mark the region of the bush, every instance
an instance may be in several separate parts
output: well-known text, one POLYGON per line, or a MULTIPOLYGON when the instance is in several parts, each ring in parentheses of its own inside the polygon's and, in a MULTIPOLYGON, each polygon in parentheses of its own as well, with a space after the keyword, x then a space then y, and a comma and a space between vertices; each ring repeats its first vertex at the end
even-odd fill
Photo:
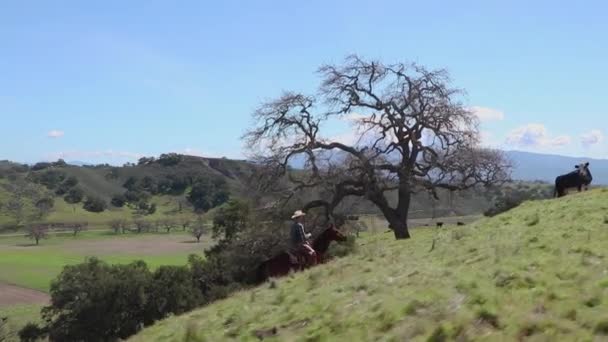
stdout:
POLYGON ((128 190, 135 190, 137 185, 137 178, 130 176, 125 182, 122 186, 128 190))
POLYGON ((233 239, 238 233, 246 228, 248 224, 248 220, 250 213, 249 205, 245 202, 233 199, 227 202, 225 206, 219 208, 213 219, 213 238, 221 238, 227 240, 233 239))
POLYGON ((111 266, 95 258, 90 258, 83 264, 66 266, 57 279, 52 282, 50 291, 52 305, 42 310, 42 316, 47 323, 47 327, 50 339, 56 341, 100 341, 120 338, 124 339, 136 333, 142 326, 153 322, 153 317, 148 317, 146 311, 148 298, 146 292, 151 280, 151 274, 144 262, 137 261, 127 265, 115 265, 111 266))
POLYGON ((186 178, 175 175, 170 175, 165 178, 159 181, 157 189, 159 193, 163 194, 174 195, 174 196, 181 195, 184 193, 188 186, 188 181, 186 178))
POLYGON ((185 266, 161 266, 152 274, 143 261, 137 261, 127 265, 110 265, 96 258, 90 258, 82 264, 65 266, 58 278, 52 282, 50 291, 52 304, 41 311, 46 324, 44 330, 52 341, 107 341, 127 338, 141 329, 170 314, 181 314, 202 304, 204 299, 195 282, 192 268, 185 266))
POLYGON ((146 177, 143 177, 139 185, 140 188, 152 194, 156 194, 158 191, 158 186, 156 182, 153 177, 148 176, 144 176, 146 177))
POLYGON ((48 162, 41 162, 34 164, 31 168, 32 171, 37 171, 42 170, 48 168, 52 166, 52 164, 48 162))
POLYGON ((21 342, 34 342, 44 338, 47 334, 46 329, 39 327, 37 324, 29 322, 18 333, 21 342))
POLYGON ((121 194, 117 194, 113 196, 111 200, 111 204, 116 207, 123 207, 127 201, 125 195, 121 194))
POLYGON ((226 181, 222 178, 211 179, 207 178, 202 178, 195 181, 186 199, 194 206, 196 212, 203 212, 220 205, 227 201, 229 196, 228 187, 226 181))
POLYGON ((173 166, 178 164, 182 161, 183 157, 182 155, 174 153, 170 153, 166 154, 161 154, 158 159, 157 162, 162 165, 165 166, 173 166))
POLYGON ((97 197, 91 196, 90 195, 84 203, 82 207, 86 210, 92 212, 103 212, 107 207, 107 206, 106 202, 102 199, 97 197))
POLYGON ((62 171, 54 169, 50 169, 40 173, 32 174, 30 175, 31 179, 35 182, 43 185, 51 190, 58 188, 66 178, 66 173, 62 171))
POLYGON ((64 200, 68 203, 73 204, 81 202, 84 197, 84 193, 83 190, 78 187, 72 187, 67 193, 64 198, 64 200))
POLYGON ((143 191, 135 190, 127 190, 124 195, 127 202, 132 203, 147 202, 151 196, 147 193, 143 191))
POLYGON ((148 303, 148 314, 155 319, 163 319, 168 313, 177 314, 181 314, 195 308, 203 303, 203 297, 196 287, 191 270, 186 266, 160 266, 154 273, 148 291, 149 302, 148 303))

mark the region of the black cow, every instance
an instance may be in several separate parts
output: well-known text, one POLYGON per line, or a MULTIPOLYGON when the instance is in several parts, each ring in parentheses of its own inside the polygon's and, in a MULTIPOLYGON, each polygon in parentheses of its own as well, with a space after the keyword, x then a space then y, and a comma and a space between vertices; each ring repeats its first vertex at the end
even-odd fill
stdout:
POLYGON ((592 179, 591 173, 588 167, 589 162, 574 166, 577 169, 567 174, 558 176, 555 180, 555 184, 554 197, 561 197, 566 195, 566 189, 576 187, 580 193, 583 185, 585 186, 585 190, 587 190, 590 183, 591 183, 592 179))

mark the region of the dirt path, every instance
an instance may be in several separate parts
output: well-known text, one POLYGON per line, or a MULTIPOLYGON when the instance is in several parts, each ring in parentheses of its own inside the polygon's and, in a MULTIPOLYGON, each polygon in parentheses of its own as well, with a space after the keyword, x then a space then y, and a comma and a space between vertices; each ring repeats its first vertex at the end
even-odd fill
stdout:
POLYGON ((207 237, 200 243, 195 243, 194 238, 186 235, 142 235, 144 236, 133 238, 94 240, 90 240, 75 242, 67 242, 61 247, 65 251, 74 252, 83 255, 112 255, 121 254, 144 255, 159 255, 184 252, 202 253, 203 249, 209 246, 209 241, 207 237))
POLYGON ((45 304, 49 303, 50 296, 47 293, 13 285, 6 284, 0 282, 0 307, 6 307, 19 304, 45 304))

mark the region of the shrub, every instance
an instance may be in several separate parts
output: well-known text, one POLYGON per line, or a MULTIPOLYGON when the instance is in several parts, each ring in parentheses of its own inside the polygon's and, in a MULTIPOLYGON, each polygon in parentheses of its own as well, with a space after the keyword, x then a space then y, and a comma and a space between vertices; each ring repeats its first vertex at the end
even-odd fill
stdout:
POLYGON ((247 227, 250 210, 248 203, 238 200, 232 199, 227 202, 225 206, 219 208, 213 219, 213 238, 221 238, 227 240, 232 240, 238 233, 247 227))
POLYGON ((195 286, 192 271, 186 266, 160 266, 154 273, 148 291, 149 302, 148 303, 148 315, 156 319, 164 318, 169 313, 176 314, 180 314, 188 311, 202 304, 204 299, 201 294, 195 286))
POLYGON ((107 207, 107 205, 105 201, 99 197, 89 196, 85 202, 84 201, 83 208, 86 210, 92 212, 103 212, 107 207))
POLYGON ((151 280, 151 274, 144 262, 137 261, 127 265, 115 265, 111 266, 95 258, 90 258, 83 264, 66 266, 57 279, 52 282, 50 292, 52 305, 42 310, 42 315, 46 323, 50 339, 56 341, 74 341, 78 340, 97 341, 125 338, 137 332, 140 327, 153 321, 153 318, 146 315, 147 302, 148 298, 146 292, 151 280))
POLYGON ((152 274, 143 261, 137 261, 127 265, 110 265, 96 258, 89 258, 83 264, 65 266, 58 278, 52 282, 50 291, 52 304, 41 311, 46 324, 45 328, 29 329, 34 332, 41 331, 48 334, 49 339, 53 341, 104 341, 124 339, 136 333, 139 329, 171 314, 181 314, 204 303, 204 298, 198 288, 198 278, 194 278, 202 272, 195 272, 193 267, 202 266, 205 262, 191 255, 191 266, 161 266, 152 274))
POLYGON ((170 153, 166 154, 161 154, 158 159, 157 162, 162 165, 165 166, 173 166, 178 164, 182 161, 183 157, 182 155, 175 153, 170 153))
POLYGON ((147 202, 150 198, 151 196, 147 192, 138 190, 127 190, 124 195, 127 202, 132 203, 147 202))
POLYGON ((47 334, 46 329, 39 327, 37 324, 29 322, 18 333, 21 342, 34 342, 44 338, 47 334))
POLYGON ((36 182, 45 186, 49 189, 55 189, 60 186, 60 184, 65 180, 66 176, 65 172, 58 170, 50 169, 38 174, 33 175, 33 180, 36 182))
POLYGON ((84 193, 83 190, 78 187, 72 187, 67 193, 64 198, 64 200, 68 203, 73 204, 81 202, 84 197, 84 193))
POLYGON ((191 203, 197 212, 203 212, 220 205, 227 201, 229 195, 227 182, 222 178, 211 179, 207 178, 201 178, 195 181, 187 197, 188 201, 191 203))
POLYGON ((117 194, 113 196, 111 200, 111 204, 116 207, 123 207, 127 201, 125 195, 121 194, 117 194))
POLYGON ((48 168, 52 166, 52 164, 48 162, 39 162, 35 164, 31 167, 32 172, 33 171, 37 171, 42 170, 48 168))

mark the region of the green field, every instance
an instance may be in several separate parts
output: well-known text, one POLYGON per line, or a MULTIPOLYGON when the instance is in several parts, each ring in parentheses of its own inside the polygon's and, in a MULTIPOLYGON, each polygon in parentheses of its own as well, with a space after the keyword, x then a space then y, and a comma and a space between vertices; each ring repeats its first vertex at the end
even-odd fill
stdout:
POLYGON ((272 341, 328 341, 332 340, 365 341, 375 340, 396 341, 411 340, 415 341, 476 340, 497 341, 529 339, 539 341, 588 341, 608 339, 608 269, 606 246, 608 239, 608 188, 551 200, 528 202, 511 211, 492 218, 485 218, 466 226, 414 230, 412 240, 394 241, 391 234, 368 234, 360 240, 357 253, 323 266, 238 293, 229 298, 185 315, 164 320, 133 337, 131 341, 188 341, 257 340, 256 334, 266 335, 272 341))
POLYGON ((19 341, 18 332, 23 326, 29 322, 36 322, 40 321, 40 313, 41 305, 16 305, 18 306, 4 307, 0 307, 0 318, 7 318, 3 331, 0 330, 0 333, 5 333, 6 341, 19 341))
MULTIPOLYGON (((59 274, 65 265, 83 262, 87 256, 96 256, 111 263, 127 263, 137 260, 144 260, 151 269, 164 265, 184 265, 189 254, 201 254, 212 242, 209 236, 203 236, 200 243, 195 243, 194 238, 185 232, 133 234, 115 234, 105 231, 89 231, 81 233, 75 237, 70 234, 62 234, 52 235, 48 240, 42 240, 39 246, 32 245, 30 241, 21 236, 0 237, 0 283, 7 283, 38 290, 48 292, 51 281, 59 274)), ((16 333, 27 322, 39 320, 41 305, 17 305, 5 306, 0 303, 0 318, 7 317, 8 341, 18 341, 16 333)))
POLYGON ((183 232, 144 234, 113 234, 108 231, 92 231, 82 233, 74 237, 70 235, 54 235, 46 240, 41 240, 40 246, 32 246, 30 241, 22 237, 0 237, 0 282, 4 282, 44 291, 48 291, 51 280, 58 275, 64 265, 80 263, 88 256, 95 256, 112 263, 127 263, 137 259, 143 260, 152 268, 162 265, 180 265, 186 263, 188 254, 193 253, 202 253, 204 248, 209 247, 210 239, 204 236, 200 244, 194 243, 191 236, 183 232), (137 243, 137 247, 130 250, 129 245, 137 243), (163 250, 158 250, 161 245, 163 250))
MULTIPOLYGON (((53 210, 48 216, 43 219, 45 223, 53 223, 88 222, 90 227, 100 228, 101 227, 107 227, 112 220, 120 219, 133 220, 134 216, 134 211, 126 207, 120 208, 109 207, 110 209, 100 213, 95 213, 87 211, 82 208, 82 203, 74 204, 67 203, 60 197, 56 197, 53 210)), ((153 214, 144 216, 143 219, 150 220, 167 219, 178 220, 181 218, 187 218, 194 219, 195 216, 191 210, 185 210, 181 213, 177 212, 178 208, 178 200, 170 196, 154 196, 150 202, 156 204, 158 210, 153 214)), ((0 216, 0 225, 5 224, 10 224, 13 220, 5 214, 0 216)), ((29 205, 26 211, 31 212, 32 210, 29 205)))

